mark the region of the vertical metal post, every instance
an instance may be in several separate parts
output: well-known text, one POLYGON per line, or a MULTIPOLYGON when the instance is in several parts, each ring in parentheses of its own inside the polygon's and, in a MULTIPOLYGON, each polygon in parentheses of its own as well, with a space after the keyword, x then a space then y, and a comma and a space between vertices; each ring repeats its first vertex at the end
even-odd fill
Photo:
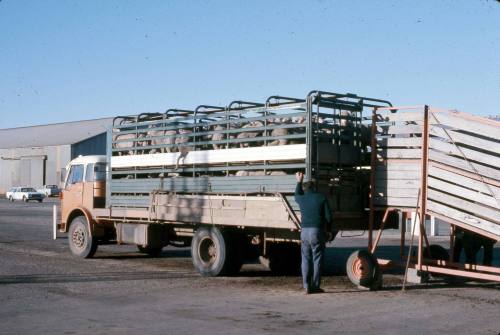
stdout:
POLYGON ((456 229, 455 225, 450 225, 450 246, 449 248, 450 252, 450 256, 449 261, 452 262, 454 261, 455 257, 455 239, 456 229))
POLYGON ((57 209, 56 205, 53 205, 53 240, 56 240, 57 238, 57 209))
POLYGON ((422 270, 423 260, 423 246, 425 230, 426 211, 427 189, 427 179, 428 157, 428 139, 429 135, 428 128, 428 116, 429 108, 426 104, 424 107, 424 122, 422 136, 422 158, 421 167, 422 165, 421 174, 421 191, 419 223, 420 227, 419 242, 418 255, 418 259, 417 264, 420 271, 422 270))
POLYGON ((369 204, 370 208, 369 217, 368 247, 370 251, 372 248, 373 240, 374 214, 374 205, 375 187, 376 177, 375 179, 377 156, 376 139, 377 127, 376 129, 377 113, 377 108, 375 107, 372 112, 371 138, 371 155, 370 160, 371 164, 370 175, 370 193, 369 204))
POLYGON ((311 156, 312 150, 312 96, 308 96, 307 100, 306 109, 306 121, 305 119, 306 127, 306 176, 307 180, 311 180, 312 168, 311 156))
POLYGON ((106 157, 107 155, 106 174, 106 192, 105 205, 108 209, 111 205, 111 191, 112 169, 111 163, 112 157, 112 152, 113 130, 113 126, 109 126, 107 132, 107 150, 106 157))
MULTIPOLYGON (((197 149, 196 139, 197 123, 197 111, 195 110, 193 114, 193 133, 194 133, 192 138, 193 146, 193 151, 196 151, 197 149)), ((193 167, 192 177, 195 178, 196 176, 196 165, 193 159, 193 164, 192 169, 193 167)), ((189 138, 188 141, 189 143, 189 138)))
POLYGON ((405 239, 406 230, 407 216, 408 213, 405 211, 404 210, 401 214, 401 226, 400 249, 400 259, 403 259, 404 255, 405 239))

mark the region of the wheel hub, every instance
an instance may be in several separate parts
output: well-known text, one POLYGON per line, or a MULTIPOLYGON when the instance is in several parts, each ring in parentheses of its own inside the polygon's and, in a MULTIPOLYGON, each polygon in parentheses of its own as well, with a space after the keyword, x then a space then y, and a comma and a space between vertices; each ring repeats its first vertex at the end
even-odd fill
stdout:
POLYGON ((217 247, 214 242, 210 237, 206 237, 200 241, 199 254, 199 258, 206 264, 213 264, 215 261, 217 257, 217 247))
POLYGON ((366 259, 357 257, 352 264, 352 273, 358 278, 364 278, 368 275, 369 269, 369 265, 366 259))
POLYGON ((72 241, 75 246, 80 249, 83 249, 85 245, 85 233, 82 228, 79 227, 73 231, 72 237, 72 241))

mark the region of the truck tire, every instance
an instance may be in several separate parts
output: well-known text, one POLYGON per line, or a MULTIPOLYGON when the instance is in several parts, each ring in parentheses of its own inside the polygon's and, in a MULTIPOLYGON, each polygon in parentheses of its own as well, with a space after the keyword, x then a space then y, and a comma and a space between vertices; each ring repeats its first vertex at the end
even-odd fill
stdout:
POLYGON ((137 245, 139 252, 149 255, 151 257, 159 257, 162 251, 163 247, 158 247, 137 245))
POLYGON ((231 257, 231 251, 229 235, 223 233, 218 227, 200 227, 194 234, 191 245, 191 251, 193 264, 194 266, 202 276, 208 277, 221 276, 232 274, 235 270, 234 257, 231 257))
POLYGON ((15 201, 14 200, 12 196, 9 196, 9 201, 11 202, 15 201))
POLYGON ((68 237, 69 245, 71 251, 73 255, 84 258, 91 258, 95 253, 97 249, 98 244, 96 239, 91 235, 87 219, 83 216, 76 216, 71 222, 69 229, 68 237))
POLYGON ((382 285, 382 273, 375 257, 366 250, 357 250, 350 255, 346 264, 346 269, 347 275, 351 282, 356 286, 373 290, 380 289, 382 285))
POLYGON ((24 195, 22 199, 24 202, 28 202, 28 198, 25 196, 24 195))

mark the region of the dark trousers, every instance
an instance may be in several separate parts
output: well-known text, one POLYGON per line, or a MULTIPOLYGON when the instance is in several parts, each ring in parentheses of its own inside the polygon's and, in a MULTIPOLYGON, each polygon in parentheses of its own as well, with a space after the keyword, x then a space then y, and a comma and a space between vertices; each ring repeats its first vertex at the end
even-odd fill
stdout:
POLYGON ((312 290, 320 288, 321 276, 325 246, 325 234, 323 230, 318 228, 302 228, 301 233, 301 251, 302 259, 301 266, 303 282, 303 288, 312 290))

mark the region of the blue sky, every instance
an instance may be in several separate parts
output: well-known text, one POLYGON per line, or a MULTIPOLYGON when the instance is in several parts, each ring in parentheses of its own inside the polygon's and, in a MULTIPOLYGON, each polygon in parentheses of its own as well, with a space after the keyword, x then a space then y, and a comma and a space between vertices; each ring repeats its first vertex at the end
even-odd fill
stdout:
POLYGON ((387 99, 398 105, 424 104, 457 109, 476 114, 500 114, 500 3, 493 1, 285 1, 46 1, 0 0, 0 128, 5 128, 149 112, 160 112, 172 107, 192 109, 200 104, 225 105, 236 99, 260 101, 273 94, 302 97, 312 89, 355 93, 366 96, 387 99))

